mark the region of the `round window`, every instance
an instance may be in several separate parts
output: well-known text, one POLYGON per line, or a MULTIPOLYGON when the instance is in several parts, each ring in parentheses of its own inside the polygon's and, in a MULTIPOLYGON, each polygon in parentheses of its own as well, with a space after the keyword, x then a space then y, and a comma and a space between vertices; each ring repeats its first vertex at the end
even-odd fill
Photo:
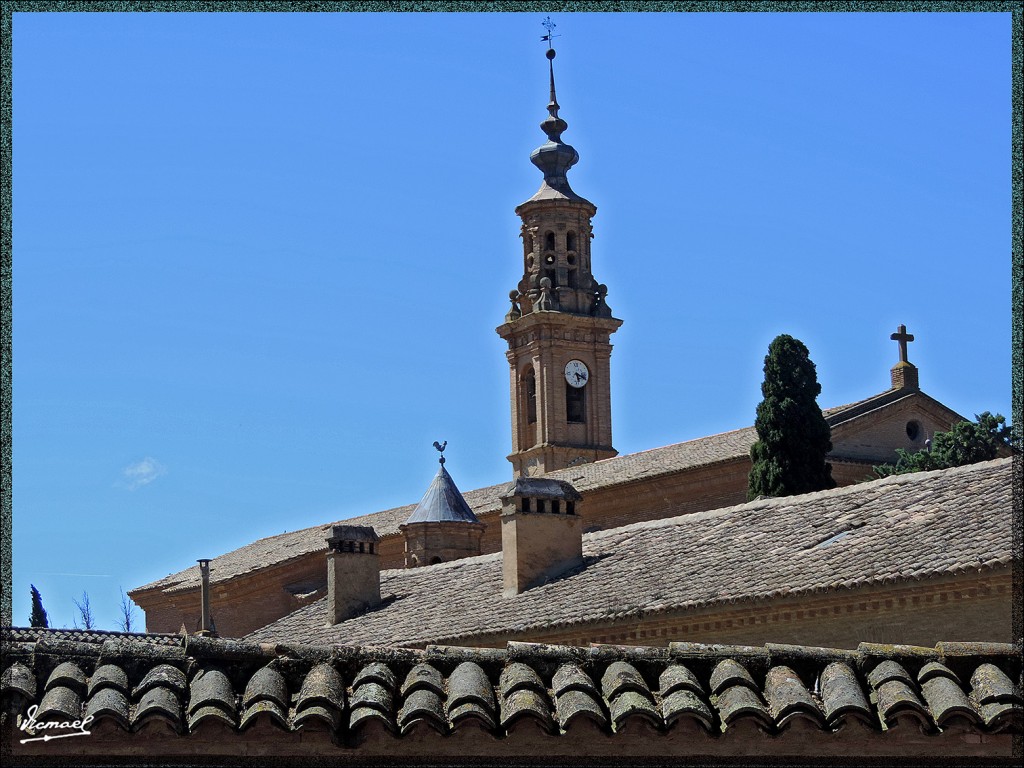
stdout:
POLYGON ((921 427, 919 422, 913 420, 906 423, 906 434, 911 441, 917 441, 921 433, 921 427))
POLYGON ((548 254, 545 258, 545 264, 550 265, 554 264, 555 260, 555 259, 554 255, 548 254))

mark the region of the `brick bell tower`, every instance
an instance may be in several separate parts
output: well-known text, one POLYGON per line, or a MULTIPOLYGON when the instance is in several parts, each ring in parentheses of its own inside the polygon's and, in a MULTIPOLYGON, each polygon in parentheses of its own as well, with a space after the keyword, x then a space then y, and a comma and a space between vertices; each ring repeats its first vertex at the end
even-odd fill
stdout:
POLYGON ((545 176, 538 192, 514 210, 522 220, 524 276, 510 295, 512 305, 497 333, 507 341, 511 391, 512 453, 508 456, 516 476, 535 476, 572 465, 616 456, 617 452, 612 446, 610 394, 610 336, 623 322, 613 317, 606 302, 607 286, 597 283, 591 271, 592 218, 597 207, 571 190, 565 173, 580 159, 575 149, 560 139, 568 124, 558 116, 553 70, 554 49, 549 48, 550 98, 547 118, 539 125, 549 139, 531 154, 531 160, 545 176))

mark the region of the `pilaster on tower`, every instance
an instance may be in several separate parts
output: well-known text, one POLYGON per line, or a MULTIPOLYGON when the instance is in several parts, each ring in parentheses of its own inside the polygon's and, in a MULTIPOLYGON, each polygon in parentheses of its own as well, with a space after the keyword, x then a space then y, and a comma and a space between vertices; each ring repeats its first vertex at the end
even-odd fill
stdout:
POLYGON ((610 382, 610 336, 623 322, 613 317, 606 301, 607 287, 594 280, 591 264, 592 219, 597 206, 572 191, 565 174, 580 159, 575 149, 560 139, 568 124, 559 117, 553 74, 554 49, 549 49, 550 98, 547 117, 540 125, 548 140, 531 154, 531 161, 545 174, 538 192, 514 210, 522 220, 523 277, 510 295, 512 305, 497 333, 508 342, 512 423, 512 462, 516 476, 534 476, 572 465, 616 456, 612 446, 610 382))

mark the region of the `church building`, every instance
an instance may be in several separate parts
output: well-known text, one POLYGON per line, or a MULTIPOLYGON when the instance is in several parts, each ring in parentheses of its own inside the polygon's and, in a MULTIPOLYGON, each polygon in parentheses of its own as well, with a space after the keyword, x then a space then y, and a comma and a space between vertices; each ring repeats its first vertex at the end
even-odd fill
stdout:
POLYGON ((1020 649, 1012 641, 1011 457, 951 469, 871 479, 872 465, 896 459, 896 449, 916 450, 963 418, 923 392, 906 346, 914 337, 898 327, 899 357, 885 392, 823 411, 831 430, 834 489, 783 498, 745 500, 754 427, 620 456, 613 447, 610 380, 611 336, 619 326, 595 277, 590 242, 595 205, 571 190, 566 174, 579 157, 564 141, 549 49, 550 93, 543 143, 530 158, 544 175, 539 191, 521 205, 523 275, 497 334, 509 345, 512 480, 461 493, 438 442, 439 468, 419 503, 265 538, 129 592, 146 613, 147 633, 3 627, 0 729, 16 760, 210 762, 266 759, 297 763, 421 765, 424 757, 494 766, 633 759, 694 766, 715 759, 786 762, 863 757, 1012 760, 1024 728, 1020 649))
POLYGON ((931 644, 944 640, 1010 640, 1009 459, 953 471, 872 481, 872 465, 895 460, 897 449, 923 450, 930 436, 964 419, 920 390, 918 369, 907 358, 912 337, 902 325, 891 337, 900 345, 889 388, 864 400, 824 410, 833 441, 829 460, 838 489, 808 496, 745 503, 753 427, 619 457, 613 445, 610 384, 611 336, 622 325, 609 308, 607 286, 597 282, 591 244, 595 205, 572 189, 566 175, 580 155, 561 138, 568 125, 559 114, 553 67, 554 51, 549 49, 549 102, 541 127, 546 139, 529 158, 544 176, 538 191, 514 210, 522 221, 522 275, 497 333, 509 346, 512 480, 461 494, 443 462, 420 503, 265 538, 210 560, 207 572, 195 566, 130 591, 151 632, 195 632, 207 607, 221 636, 413 646, 441 642, 487 645, 538 639, 568 643, 611 642, 657 645, 676 640, 824 643, 845 647, 875 636, 888 642, 931 644), (466 595, 474 596, 455 617, 454 606, 466 595), (961 530, 967 516, 977 524, 961 530))

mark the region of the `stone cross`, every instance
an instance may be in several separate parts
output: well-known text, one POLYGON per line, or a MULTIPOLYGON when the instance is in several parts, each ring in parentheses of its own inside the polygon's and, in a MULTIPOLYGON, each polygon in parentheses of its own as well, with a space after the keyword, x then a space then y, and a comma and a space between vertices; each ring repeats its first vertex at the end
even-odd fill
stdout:
POLYGON ((902 324, 898 326, 898 330, 890 336, 891 340, 896 340, 899 344, 899 352, 900 362, 908 362, 907 349, 907 343, 914 341, 914 336, 906 333, 906 326, 902 324))

